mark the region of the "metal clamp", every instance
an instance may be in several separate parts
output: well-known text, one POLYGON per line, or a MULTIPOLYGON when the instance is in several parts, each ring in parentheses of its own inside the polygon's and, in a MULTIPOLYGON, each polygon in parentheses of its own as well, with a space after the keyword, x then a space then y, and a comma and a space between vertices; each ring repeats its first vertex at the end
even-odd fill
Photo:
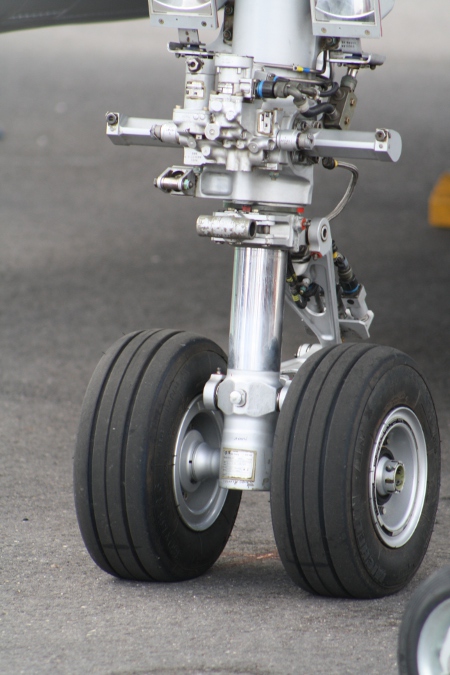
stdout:
MULTIPOLYGON (((278 404, 278 396, 279 386, 274 386, 260 379, 256 379, 243 381, 239 378, 227 377, 220 385, 218 389, 217 400, 218 408, 226 415, 236 414, 251 417, 261 417, 277 410, 278 404)), ((258 372, 258 377, 262 374, 258 372)))

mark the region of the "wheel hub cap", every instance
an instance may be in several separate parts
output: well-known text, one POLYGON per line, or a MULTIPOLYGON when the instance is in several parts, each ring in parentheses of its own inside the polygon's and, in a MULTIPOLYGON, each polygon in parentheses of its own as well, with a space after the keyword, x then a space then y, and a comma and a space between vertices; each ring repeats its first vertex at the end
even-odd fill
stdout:
POLYGON ((425 622, 420 635, 417 652, 417 663, 419 673, 433 673, 445 675, 450 672, 450 599, 446 599, 435 608, 430 614, 425 622))
POLYGON ((175 501, 182 520, 190 528, 197 531, 203 531, 211 527, 220 514, 225 502, 228 491, 220 487, 218 480, 220 457, 220 447, 223 428, 223 420, 220 412, 207 410, 204 405, 202 395, 198 395, 190 404, 182 420, 178 431, 174 455, 173 480, 175 501))
POLYGON ((382 422, 372 449, 369 480, 369 494, 371 514, 378 536, 388 547, 395 548, 403 546, 412 536, 420 520, 425 499, 427 478, 427 449, 423 430, 418 418, 410 408, 400 407, 391 411, 382 422))

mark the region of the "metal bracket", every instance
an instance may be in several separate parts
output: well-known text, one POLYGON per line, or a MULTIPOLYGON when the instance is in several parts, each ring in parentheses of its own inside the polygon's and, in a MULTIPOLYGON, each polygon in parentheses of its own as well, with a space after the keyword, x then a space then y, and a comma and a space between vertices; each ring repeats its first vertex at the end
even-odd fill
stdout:
MULTIPOLYGON (((304 344, 299 347, 295 358, 281 363, 281 374, 290 378, 294 376, 301 366, 305 363, 308 358, 318 351, 322 350, 322 345, 318 344, 304 344)), ((291 383, 288 381, 282 391, 291 383)), ((282 403, 280 400, 280 409, 282 403)))
POLYGON ((196 176, 192 168, 174 166, 174 167, 169 168, 154 181, 154 185, 164 192, 177 195, 186 195, 193 196, 195 191, 196 176))
POLYGON ((353 296, 343 296, 342 301, 347 313, 348 317, 339 319, 339 323, 342 336, 352 338, 356 337, 360 339, 366 339, 370 337, 369 330, 374 317, 374 313, 368 309, 365 301, 366 293, 364 286, 361 286, 357 295, 353 296))
POLYGON ((229 210, 224 212, 217 212, 210 216, 200 216, 197 220, 197 235, 210 237, 215 242, 240 243, 255 246, 273 247, 298 251, 300 246, 306 244, 306 235, 302 225, 304 218, 298 215, 287 214, 267 215, 257 212, 245 212, 229 210))
POLYGON ((217 405, 217 396, 218 388, 221 382, 225 379, 225 375, 221 371, 216 373, 212 374, 210 378, 206 383, 203 390, 203 401, 206 409, 211 410, 216 410, 218 406, 217 405))
POLYGON ((330 55, 329 62, 331 63, 349 67, 372 67, 380 66, 384 63, 385 57, 381 55, 373 54, 364 54, 360 55, 348 54, 341 54, 338 52, 331 52, 330 55))
POLYGON ((226 415, 244 415, 250 417, 261 417, 276 411, 278 406, 279 378, 277 374, 253 373, 243 377, 241 373, 234 376, 232 372, 218 387, 217 400, 217 407, 226 415), (268 378, 273 379, 274 376, 277 380, 275 386, 264 380, 268 378))
POLYGON ((200 43, 199 33, 197 29, 188 29, 178 28, 178 36, 179 42, 183 47, 186 46, 199 47, 200 43))
POLYGON ((356 338, 364 340, 370 337, 369 329, 374 317, 374 313, 369 309, 366 320, 352 319, 339 319, 340 330, 343 337, 356 338))
POLYGON ((311 221, 307 231, 307 235, 312 259, 308 265, 307 272, 308 276, 324 290, 324 310, 320 312, 313 311, 310 307, 300 308, 292 301, 289 290, 286 288, 286 298, 291 307, 296 311, 307 326, 317 337, 322 346, 330 346, 340 344, 341 340, 335 286, 335 275, 333 259, 331 234, 329 222, 326 218, 316 218, 311 221))

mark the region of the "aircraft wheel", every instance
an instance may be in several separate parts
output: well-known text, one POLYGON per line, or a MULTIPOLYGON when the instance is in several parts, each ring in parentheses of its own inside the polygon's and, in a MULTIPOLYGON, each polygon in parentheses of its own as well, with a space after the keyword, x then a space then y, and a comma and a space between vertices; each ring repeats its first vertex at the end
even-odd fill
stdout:
POLYGON ((416 589, 409 602, 405 612, 399 632, 398 659, 400 675, 439 675, 450 672, 450 566, 446 566, 433 574, 416 589))
POLYGON ((220 488, 217 477, 223 421, 221 412, 206 410, 201 393, 207 380, 219 368, 226 371, 226 357, 220 348, 208 339, 190 333, 160 330, 139 332, 125 336, 108 350, 97 366, 85 395, 78 435, 74 467, 75 500, 79 525, 87 548, 94 561, 104 570, 121 578, 141 580, 177 581, 199 576, 211 567, 220 555, 229 537, 238 511, 241 493, 220 488))
POLYGON ((433 402, 427 386, 413 361, 403 353, 388 347, 360 344, 348 344, 322 350, 310 357, 293 380, 280 413, 275 436, 271 496, 273 527, 280 556, 289 575, 302 588, 317 594, 339 597, 375 598, 396 592, 408 583, 418 568, 427 549, 434 523, 439 493, 440 467, 440 447, 438 426, 433 402))

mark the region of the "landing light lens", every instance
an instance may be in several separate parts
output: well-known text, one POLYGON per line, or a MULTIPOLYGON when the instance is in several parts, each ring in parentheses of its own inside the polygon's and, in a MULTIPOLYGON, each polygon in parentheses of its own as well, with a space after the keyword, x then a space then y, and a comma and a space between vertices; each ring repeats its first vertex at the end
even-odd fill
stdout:
POLYGON ((208 16, 212 16, 212 4, 210 0, 151 0, 151 9, 155 12, 162 14, 171 13, 194 13, 208 16))
MULTIPOLYGON (((316 8, 317 12, 333 19, 352 21, 373 21, 375 12, 374 4, 374 0, 316 0, 316 8)), ((316 18, 320 19, 320 15, 316 18)))
POLYGON ((149 0, 150 18, 151 24, 182 29, 218 28, 218 10, 224 5, 226 0, 149 0))

